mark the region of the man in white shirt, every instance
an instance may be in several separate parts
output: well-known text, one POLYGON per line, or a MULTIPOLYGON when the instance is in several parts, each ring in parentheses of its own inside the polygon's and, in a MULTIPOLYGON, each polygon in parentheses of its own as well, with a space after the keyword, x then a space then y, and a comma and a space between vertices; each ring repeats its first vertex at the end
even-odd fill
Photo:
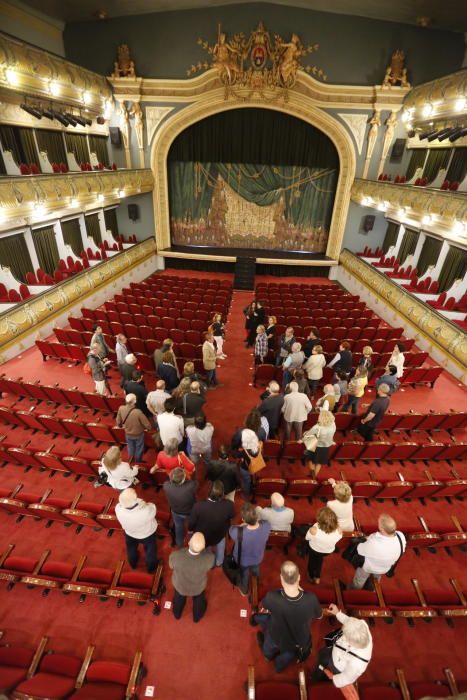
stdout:
POLYGON ((156 518, 156 507, 154 503, 148 503, 138 497, 134 489, 128 488, 120 493, 119 502, 115 508, 115 514, 124 531, 129 565, 133 569, 137 568, 138 558, 138 545, 142 544, 145 551, 146 566, 149 574, 154 572, 158 563, 156 551, 156 532, 158 524, 156 518))
POLYGON ((357 553, 365 557, 365 561, 362 567, 357 568, 352 582, 349 588, 358 589, 363 588, 370 575, 372 575, 379 580, 382 574, 386 574, 402 555, 406 547, 406 540, 404 535, 396 529, 396 522, 392 517, 386 514, 381 514, 378 519, 378 532, 371 534, 365 542, 358 544, 357 553))
POLYGON ((165 401, 172 397, 165 389, 165 381, 160 379, 156 384, 156 390, 149 392, 146 399, 146 403, 147 407, 154 418, 153 419, 156 426, 157 426, 157 416, 165 411, 165 401))
POLYGON ((290 532, 292 523, 294 519, 294 513, 293 509, 289 507, 285 507, 284 497, 279 492, 274 492, 271 496, 271 507, 264 508, 258 507, 256 508, 257 514, 260 520, 265 520, 269 522, 272 530, 290 532))
POLYGON ((175 398, 171 397, 164 402, 164 413, 159 414, 157 418, 160 436, 163 445, 165 446, 170 439, 176 439, 179 445, 183 440, 185 431, 183 417, 174 413, 176 403, 175 398))

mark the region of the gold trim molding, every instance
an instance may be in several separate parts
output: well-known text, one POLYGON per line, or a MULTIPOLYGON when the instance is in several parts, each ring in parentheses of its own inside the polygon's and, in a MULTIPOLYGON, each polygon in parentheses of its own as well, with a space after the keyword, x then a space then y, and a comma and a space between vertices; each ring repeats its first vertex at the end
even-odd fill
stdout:
POLYGON ((106 200, 119 201, 119 192, 123 192, 124 197, 152 191, 154 186, 154 178, 151 169, 137 169, 87 173, 76 173, 13 177, 0 177, 0 205, 2 209, 3 228, 8 228, 8 221, 14 221, 23 217, 34 217, 39 206, 45 210, 49 211, 70 207, 71 200, 75 198, 77 206, 95 203, 100 194, 105 200, 99 202, 99 207, 110 202, 106 200))
POLYGON ((154 195, 155 222, 157 220, 156 237, 158 250, 170 247, 170 225, 167 162, 170 147, 175 138, 189 126, 205 118, 220 112, 232 109, 255 107, 276 110, 299 118, 324 132, 333 142, 339 155, 340 169, 326 255, 333 260, 337 260, 341 249, 350 198, 350 191, 355 174, 356 164, 355 150, 351 136, 342 123, 326 112, 318 108, 309 100, 294 89, 289 91, 287 103, 271 103, 256 99, 247 99, 241 102, 225 101, 223 87, 207 91, 200 100, 171 115, 165 120, 155 136, 151 152, 151 165, 155 176, 154 195))
MULTIPOLYGON (((36 332, 44 325, 65 312, 78 302, 82 302, 89 296, 95 293, 102 287, 110 283, 156 254, 155 239, 148 239, 101 263, 69 279, 54 287, 49 291, 4 313, 0 318, 0 350, 6 350, 10 345, 19 341, 31 332, 32 325, 36 332)), ((0 362, 3 361, 0 355, 0 362)))
POLYGON ((49 101, 55 100, 97 113, 102 113, 105 100, 112 100, 112 90, 106 78, 38 48, 14 39, 0 33, 0 88, 49 101), (87 92, 86 105, 83 98, 87 92))
POLYGON ((449 354, 458 365, 465 371, 467 364, 467 335, 461 329, 456 330, 454 326, 423 303, 402 289, 383 274, 346 249, 340 254, 340 264, 388 305, 402 315, 432 342, 444 352, 449 354))
POLYGON ((467 243, 467 241, 453 234, 452 230, 456 220, 461 221, 467 220, 467 194, 460 192, 448 192, 441 190, 389 183, 389 182, 367 180, 356 178, 351 189, 351 200, 361 205, 364 198, 371 198, 371 202, 364 205, 377 209, 378 205, 384 208, 387 216, 389 210, 393 210, 397 219, 414 221, 426 231, 427 226, 422 224, 423 217, 427 214, 432 215, 433 219, 431 226, 436 228, 436 232, 458 244, 467 243), (403 208, 404 212, 403 218, 399 212, 403 208))
POLYGON ((456 102, 461 99, 467 99, 467 68, 463 68, 457 72, 420 85, 412 89, 405 97, 403 103, 403 108, 411 113, 410 121, 416 125, 417 122, 430 122, 437 118, 444 119, 451 117, 458 118, 461 114, 466 115, 467 107, 467 101, 462 111, 456 111, 456 102), (428 104, 432 105, 433 111, 428 115, 423 115, 421 110, 428 104))

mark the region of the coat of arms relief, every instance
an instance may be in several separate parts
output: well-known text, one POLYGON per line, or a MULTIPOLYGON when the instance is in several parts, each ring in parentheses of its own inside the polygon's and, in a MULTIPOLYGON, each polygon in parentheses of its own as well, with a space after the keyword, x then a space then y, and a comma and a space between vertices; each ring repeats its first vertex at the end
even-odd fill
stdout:
POLYGON ((304 46, 295 32, 288 41, 275 33, 272 38, 261 21, 248 38, 242 33, 233 34, 231 38, 218 26, 217 42, 213 45, 202 39, 198 39, 198 44, 210 54, 212 62, 201 62, 191 66, 187 73, 188 77, 201 70, 213 68, 217 71, 219 79, 224 86, 226 99, 231 95, 244 99, 250 99, 255 92, 264 99, 276 99, 281 96, 287 99, 287 90, 294 87, 300 70, 326 81, 327 77, 323 70, 313 66, 302 66, 301 58, 318 50, 319 44, 304 46))

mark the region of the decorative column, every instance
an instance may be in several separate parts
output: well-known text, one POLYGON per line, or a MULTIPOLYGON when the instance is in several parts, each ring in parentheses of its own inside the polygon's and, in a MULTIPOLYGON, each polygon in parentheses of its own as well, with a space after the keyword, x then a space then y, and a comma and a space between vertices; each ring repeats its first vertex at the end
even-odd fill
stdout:
POLYGON ((397 121, 396 112, 391 112, 391 113, 386 121, 385 126, 386 126, 385 131, 382 152, 378 168, 378 174, 383 172, 386 159, 388 155, 390 146, 392 142, 395 129, 397 125, 397 121))
POLYGON ((432 280, 438 280, 441 271, 446 259, 448 253, 450 248, 449 242, 444 241, 441 248, 436 264, 434 268, 431 273, 432 280))
POLYGON ((378 134, 379 126, 381 125, 380 116, 380 110, 375 110, 373 116, 369 122, 370 126, 367 139, 367 148, 362 178, 367 178, 371 159, 374 149, 378 134))
POLYGON ((129 115, 128 111, 124 102, 120 102, 120 122, 119 124, 122 136, 125 153, 126 167, 131 170, 132 167, 130 147, 130 136, 129 115))
POLYGON ((135 131, 139 152, 140 167, 143 168, 145 167, 144 156, 144 143, 143 120, 143 112, 139 101, 137 101, 132 104, 130 113, 134 118, 134 125, 135 131))
POLYGON ((60 258, 66 261, 67 256, 71 254, 75 258, 73 251, 69 252, 63 238, 63 235, 60 221, 59 220, 53 225, 57 246, 60 258))
POLYGON ((405 226, 402 224, 400 224, 397 239, 392 251, 391 250, 391 255, 398 257, 399 250, 405 233, 405 226))
POLYGON ((425 241, 426 240, 426 236, 424 233, 420 232, 417 243, 416 248, 413 254, 413 260, 412 265, 416 267, 425 241))

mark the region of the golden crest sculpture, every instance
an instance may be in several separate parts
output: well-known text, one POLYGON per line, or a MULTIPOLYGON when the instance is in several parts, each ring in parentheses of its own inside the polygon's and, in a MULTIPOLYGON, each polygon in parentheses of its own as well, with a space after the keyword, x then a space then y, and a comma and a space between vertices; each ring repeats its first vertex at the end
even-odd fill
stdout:
POLYGON ((217 71, 219 79, 226 89, 226 99, 231 93, 246 100, 256 92, 266 99, 266 91, 278 92, 285 96, 288 89, 293 88, 300 70, 311 74, 315 77, 326 81, 327 77, 323 70, 313 66, 301 66, 301 58, 320 49, 318 44, 304 46, 297 34, 293 33, 289 41, 285 41, 280 35, 276 34, 272 37, 261 21, 248 38, 242 33, 235 34, 229 39, 219 24, 217 42, 213 46, 203 39, 198 39, 198 44, 212 56, 212 63, 202 62, 191 66, 186 73, 190 76, 199 71, 213 68, 217 71), (247 95, 240 95, 235 88, 245 88, 249 91, 247 95))
POLYGON ((391 58, 391 64, 387 67, 383 83, 383 87, 397 86, 411 88, 407 75, 407 68, 404 67, 405 56, 404 51, 398 49, 393 54, 391 58))
POLYGON ((114 64, 114 71, 111 76, 112 78, 127 77, 135 77, 135 65, 130 56, 130 51, 128 45, 124 44, 118 46, 117 52, 118 56, 118 60, 114 64))

